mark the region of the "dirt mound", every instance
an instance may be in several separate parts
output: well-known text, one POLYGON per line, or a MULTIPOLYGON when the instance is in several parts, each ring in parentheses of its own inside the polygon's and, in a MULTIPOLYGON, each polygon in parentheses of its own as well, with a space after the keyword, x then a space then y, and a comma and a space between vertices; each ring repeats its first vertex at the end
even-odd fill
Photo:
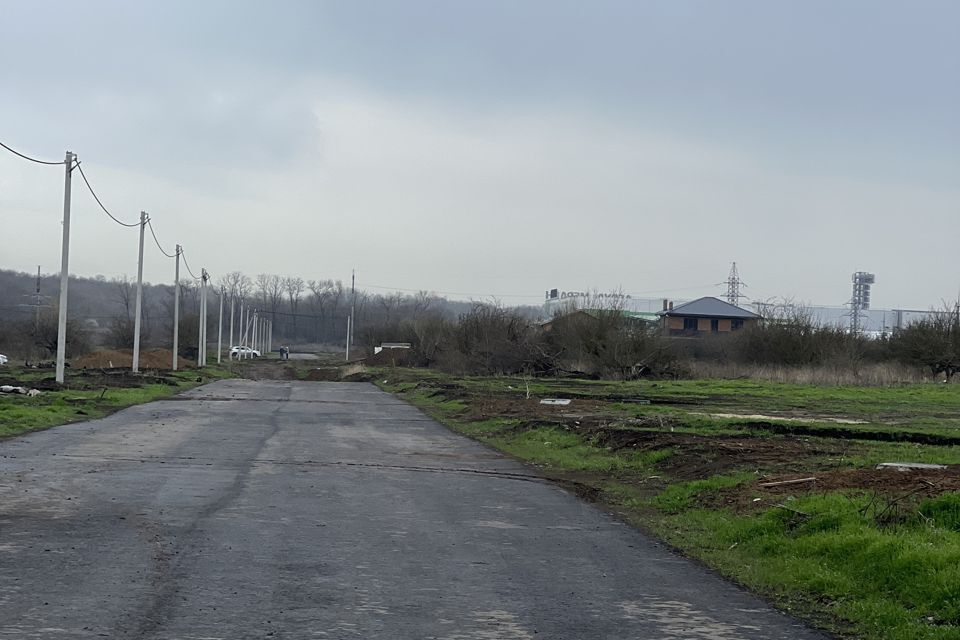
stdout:
POLYGON ((384 348, 379 353, 369 356, 363 360, 364 364, 371 366, 387 366, 400 367, 411 366, 408 364, 414 361, 414 355, 411 349, 407 348, 384 348))
POLYGON ((675 453, 657 466, 669 476, 679 479, 696 479, 729 472, 738 469, 760 469, 779 468, 783 470, 810 465, 813 459, 839 457, 852 450, 848 445, 827 441, 815 441, 799 438, 756 438, 736 436, 709 436, 600 427, 594 431, 597 444, 615 450, 631 449, 637 451, 646 451, 660 449, 672 449, 675 453))
POLYGON ((930 469, 901 471, 889 469, 861 468, 767 477, 705 497, 703 501, 715 507, 730 508, 738 512, 745 512, 760 508, 767 508, 773 503, 781 502, 789 496, 798 496, 840 490, 859 491, 886 496, 899 496, 917 499, 932 497, 945 493, 960 491, 960 467, 953 466, 945 469, 930 469), (762 486, 768 483, 796 480, 803 480, 815 477, 814 481, 762 486))
MULTIPOLYGON (((105 349, 96 351, 72 360, 70 365, 75 369, 95 368, 100 369, 125 368, 132 367, 132 350, 105 349)), ((170 369, 172 365, 172 351, 164 349, 141 350, 139 364, 140 368, 157 369, 170 369)), ((196 363, 181 356, 178 360, 178 368, 194 368, 196 363)))
POLYGON ((232 370, 240 377, 251 380, 294 380, 298 379, 296 366, 286 365, 287 361, 262 359, 251 359, 247 360, 232 361, 232 370))
POLYGON ((340 375, 338 369, 333 367, 328 368, 318 368, 310 370, 307 374, 305 379, 309 381, 340 381, 340 375))

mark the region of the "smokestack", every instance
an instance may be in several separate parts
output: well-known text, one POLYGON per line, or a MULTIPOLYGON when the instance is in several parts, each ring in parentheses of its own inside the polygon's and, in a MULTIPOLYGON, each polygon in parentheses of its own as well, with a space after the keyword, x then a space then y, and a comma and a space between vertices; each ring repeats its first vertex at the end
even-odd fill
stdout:
POLYGON ((674 307, 674 304, 671 300, 669 303, 669 310, 672 311, 674 307))
POLYGON ((662 308, 663 311, 667 311, 668 309, 668 299, 663 299, 662 302, 663 307, 662 308))

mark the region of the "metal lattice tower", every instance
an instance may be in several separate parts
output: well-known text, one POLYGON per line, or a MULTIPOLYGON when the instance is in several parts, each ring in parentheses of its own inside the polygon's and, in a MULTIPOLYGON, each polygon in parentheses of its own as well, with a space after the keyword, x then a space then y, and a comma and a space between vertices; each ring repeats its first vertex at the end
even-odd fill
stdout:
POLYGON ((859 271, 852 275, 853 290, 850 305, 850 331, 854 334, 859 334, 863 327, 863 322, 864 312, 870 308, 870 303, 871 287, 875 282, 875 275, 867 272, 859 271))
POLYGON ((736 306, 739 306, 739 301, 741 297, 744 297, 740 290, 742 286, 746 286, 742 281, 739 276, 736 262, 732 262, 731 268, 728 279, 725 283, 727 286, 727 291, 725 296, 728 302, 736 306))

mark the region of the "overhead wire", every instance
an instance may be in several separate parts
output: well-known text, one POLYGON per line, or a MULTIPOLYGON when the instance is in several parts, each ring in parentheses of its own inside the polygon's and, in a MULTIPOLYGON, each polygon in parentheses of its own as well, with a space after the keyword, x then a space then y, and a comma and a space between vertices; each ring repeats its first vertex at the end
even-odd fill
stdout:
POLYGON ((66 160, 56 161, 46 161, 37 159, 17 151, 0 141, 0 146, 1 146, 10 152, 22 158, 35 163, 45 165, 63 165, 66 160))
POLYGON ((450 295, 459 295, 481 297, 490 297, 499 298, 503 297, 518 298, 537 298, 539 294, 505 294, 475 293, 431 290, 390 287, 370 284, 363 284, 363 287, 390 291, 411 292, 418 293, 421 291, 428 291, 428 293, 450 295))
POLYGON ((185 254, 181 246, 180 253, 183 260, 185 266, 189 274, 196 280, 201 280, 201 278, 196 276, 192 271, 188 263, 185 254))
POLYGON ((93 197, 105 214, 118 224, 125 227, 136 227, 140 225, 140 221, 133 223, 125 223, 117 218, 107 210, 93 189, 85 175, 79 161, 75 164, 75 168, 79 169, 81 175, 85 184, 93 197))
POLYGON ((171 258, 175 258, 177 254, 170 254, 165 251, 159 242, 159 241, 152 226, 152 220, 148 217, 147 224, 155 243, 158 248, 166 257, 171 258))
MULTIPOLYGON (((519 298, 524 299, 539 298, 539 294, 507 294, 485 293, 454 291, 427 290, 430 294, 456 295, 478 297, 503 298, 519 298)), ((651 294, 706 289, 714 286, 709 284, 686 287, 677 287, 654 290, 635 292, 624 292, 625 295, 640 297, 651 294)), ((416 289, 393 287, 371 284, 363 284, 365 288, 402 292, 410 292, 417 293, 426 289, 416 289)))

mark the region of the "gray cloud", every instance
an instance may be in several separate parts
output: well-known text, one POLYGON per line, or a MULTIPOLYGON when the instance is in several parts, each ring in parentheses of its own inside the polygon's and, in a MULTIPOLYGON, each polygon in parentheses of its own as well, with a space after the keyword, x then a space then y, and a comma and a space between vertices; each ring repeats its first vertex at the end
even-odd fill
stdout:
MULTIPOLYGON (((554 2, 170 3, 1 3, 9 30, 0 44, 1 139, 41 155, 60 157, 67 146, 79 153, 104 198, 129 218, 143 207, 153 212, 162 239, 182 242, 213 270, 273 271, 313 277, 343 276, 355 265, 367 282, 409 288, 538 295, 547 286, 641 290, 703 286, 706 294, 736 259, 756 294, 796 296, 830 304, 845 300, 849 272, 861 268, 878 271, 877 304, 928 306, 957 289, 953 273, 925 270, 929 255, 949 255, 957 230, 960 124, 959 47, 951 34, 960 12, 954 3, 931 1, 902 6, 870 3, 554 2)), ((38 262, 57 269, 60 176, 0 156, 0 217, 35 220, 16 245, 2 248, 5 265, 25 269, 38 262)), ((130 244, 124 230, 110 228, 79 190, 75 266, 80 273, 131 273, 131 259, 101 249, 130 244)), ((152 256, 146 273, 154 280, 168 277, 163 261, 152 256)))

